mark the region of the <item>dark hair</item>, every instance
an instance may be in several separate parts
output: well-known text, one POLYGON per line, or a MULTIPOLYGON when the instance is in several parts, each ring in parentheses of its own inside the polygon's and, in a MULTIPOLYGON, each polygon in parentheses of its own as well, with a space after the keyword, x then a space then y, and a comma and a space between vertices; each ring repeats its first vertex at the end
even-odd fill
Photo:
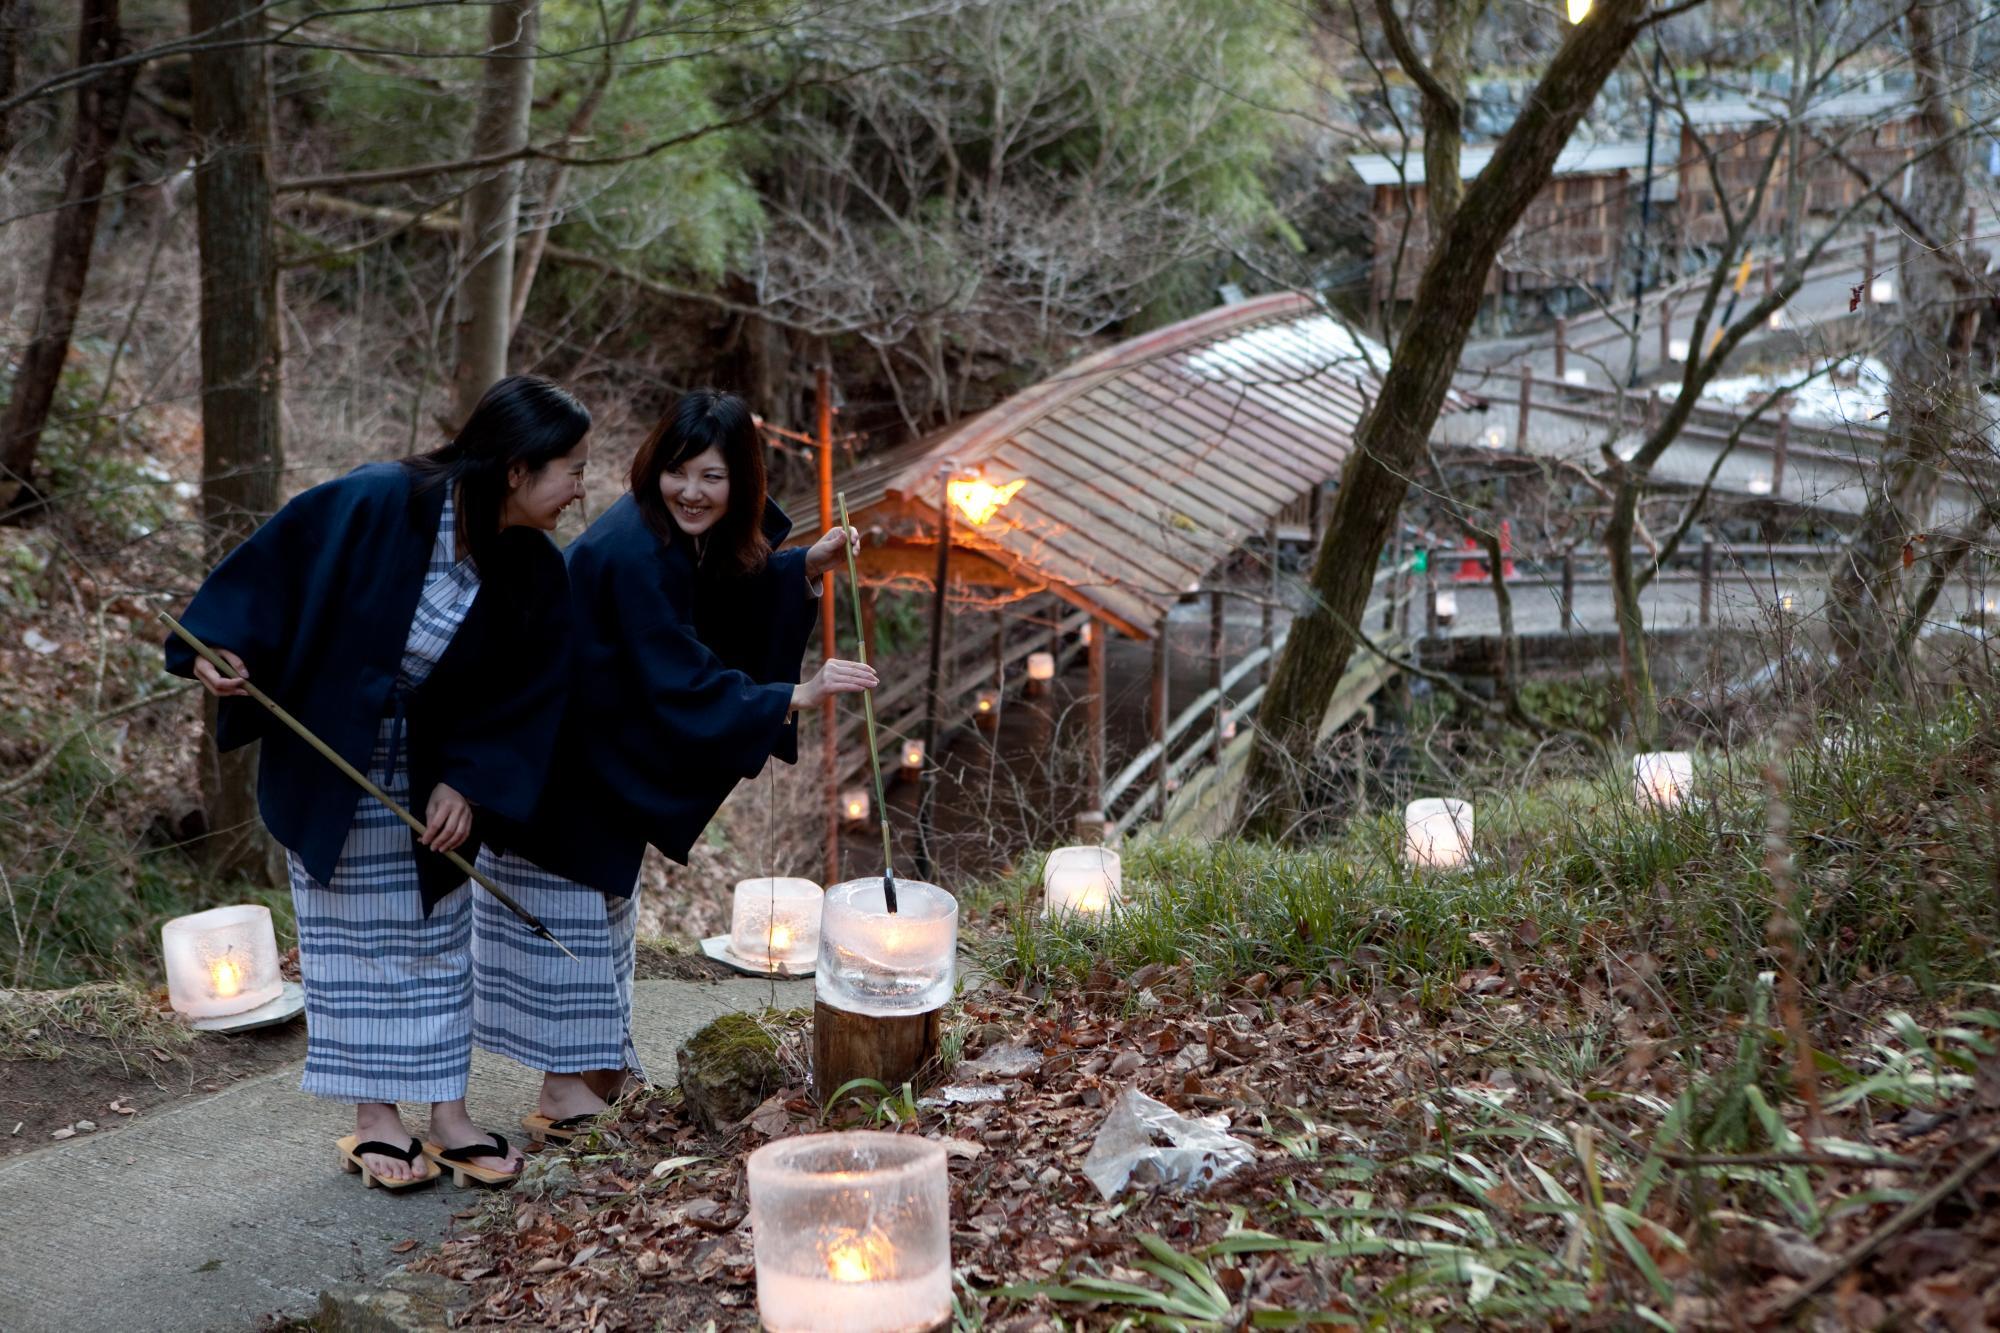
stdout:
POLYGON ((415 494, 422 495, 443 484, 454 488, 456 499, 456 530, 482 577, 490 577, 500 532, 500 519, 508 493, 508 472, 517 462, 535 471, 570 453, 590 428, 591 414, 573 395, 543 378, 516 374, 499 380, 487 390, 453 440, 439 449, 403 460, 416 477, 415 494))
POLYGON ((722 560, 711 568, 748 575, 763 569, 771 548, 762 526, 768 487, 761 435, 751 411, 741 397, 711 389, 697 389, 682 396, 662 417, 636 454, 630 473, 631 492, 650 528, 665 542, 673 543, 679 532, 659 489, 662 474, 713 447, 721 453, 729 476, 729 503, 711 532, 710 546, 722 560))

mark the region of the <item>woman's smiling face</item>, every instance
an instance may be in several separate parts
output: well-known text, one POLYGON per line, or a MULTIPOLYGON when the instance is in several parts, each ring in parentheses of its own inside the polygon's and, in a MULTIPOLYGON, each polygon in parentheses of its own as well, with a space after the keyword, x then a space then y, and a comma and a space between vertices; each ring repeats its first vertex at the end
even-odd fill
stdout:
POLYGON ((660 490, 667 509, 679 528, 690 537, 698 537, 713 528, 727 510, 730 490, 728 469, 720 449, 712 447, 676 465, 667 467, 660 476, 660 490))

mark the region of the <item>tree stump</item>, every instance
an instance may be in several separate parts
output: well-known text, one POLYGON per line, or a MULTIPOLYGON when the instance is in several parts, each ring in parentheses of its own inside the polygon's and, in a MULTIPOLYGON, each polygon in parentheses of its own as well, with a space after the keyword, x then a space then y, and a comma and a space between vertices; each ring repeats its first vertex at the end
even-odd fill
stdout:
POLYGON ((823 1104, 842 1087, 854 1079, 874 1079, 893 1091, 906 1082, 915 1084, 921 1070, 938 1056, 942 1031, 942 1008, 910 1016, 880 1017, 854 1014, 814 1001, 813 1046, 814 1097, 823 1104))

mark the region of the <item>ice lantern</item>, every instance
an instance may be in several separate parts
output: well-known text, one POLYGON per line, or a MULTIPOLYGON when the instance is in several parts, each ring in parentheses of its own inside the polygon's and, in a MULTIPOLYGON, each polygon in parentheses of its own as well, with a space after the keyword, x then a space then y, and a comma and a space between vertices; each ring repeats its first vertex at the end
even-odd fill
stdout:
POLYGON ((816 984, 817 999, 845 1013, 877 1017, 892 1017, 924 1014, 949 1002, 953 991, 958 911, 955 897, 933 884, 899 878, 895 882, 898 910, 892 914, 886 910, 882 878, 875 876, 834 885, 826 891, 822 910, 816 984))
POLYGON ((1453 798, 1426 798, 1410 802, 1406 810, 1406 858, 1414 865, 1436 868, 1448 868, 1463 865, 1469 857, 1473 831, 1473 807, 1469 801, 1453 798))
POLYGON ((817 957, 823 892, 818 884, 808 879, 786 877, 759 877, 739 881, 735 884, 731 926, 730 952, 743 962, 770 970, 811 967, 817 957))
POLYGON ((923 767, 926 752, 923 740, 914 738, 905 741, 902 746, 900 755, 902 768, 915 773, 923 767))
POLYGON ((1035 682, 1046 682, 1052 680, 1055 674, 1055 662, 1053 654, 1047 651, 1037 651, 1030 654, 1027 660, 1027 671, 1028 679, 1035 682))
POLYGON ((1455 591, 1448 588, 1436 590, 1434 603, 1436 620, 1439 626, 1447 628, 1451 626, 1457 616, 1457 604, 1455 591))
POLYGON ((862 823, 868 820, 871 809, 871 796, 866 788, 856 786, 843 791, 840 799, 842 816, 847 821, 853 823, 862 823))
POLYGON ((1634 756, 1633 765, 1635 794, 1641 802, 1663 809, 1678 808, 1684 801, 1692 785, 1692 758, 1689 752, 1650 752, 1634 756))
POLYGON ((759 1319, 773 1333, 839 1330, 843 1333, 916 1333, 950 1323, 952 1312, 947 1154, 939 1142, 883 1132, 859 1131, 787 1137, 763 1146, 749 1156, 747 1170, 759 1319))
POLYGON ((170 920, 161 930, 171 1008, 190 1019, 214 1018, 247 1012, 278 999, 284 991, 270 909, 260 905, 238 905, 218 908, 170 920))
POLYGON ((1116 850, 1099 846, 1072 846, 1057 849, 1050 854, 1045 865, 1043 880, 1045 893, 1043 914, 1050 917, 1072 912, 1079 916, 1101 916, 1118 903, 1122 881, 1121 858, 1116 850))

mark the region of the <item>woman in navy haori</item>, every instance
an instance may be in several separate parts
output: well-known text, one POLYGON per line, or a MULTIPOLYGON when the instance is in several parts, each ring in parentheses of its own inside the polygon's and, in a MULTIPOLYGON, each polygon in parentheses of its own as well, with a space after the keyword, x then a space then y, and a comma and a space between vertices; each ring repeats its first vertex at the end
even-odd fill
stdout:
POLYGON ((243 687, 170 638, 167 669, 199 680, 219 698, 218 743, 225 750, 260 739, 259 804, 265 825, 286 851, 297 916, 309 1035, 303 1090, 356 1105, 355 1136, 340 1142, 344 1165, 390 1187, 433 1179, 441 1159, 488 1180, 519 1171, 520 1153, 472 1124, 464 1103, 471 1053, 471 891, 442 853, 473 855, 489 820, 530 815, 550 767, 569 679, 569 603, 561 555, 547 534, 582 490, 590 415, 570 394, 543 380, 517 375, 493 385, 448 446, 400 462, 368 465, 298 495, 218 565, 181 617, 188 628, 427 825, 421 839, 244 694, 243 687), (430 1102, 430 1138, 420 1145, 401 1123, 396 1102, 430 1102))
POLYGON ((795 683, 817 612, 819 578, 845 555, 852 529, 832 529, 807 550, 772 551, 789 534, 789 520, 769 501, 761 441, 747 405, 736 396, 704 389, 681 397, 644 442, 631 466, 631 488, 568 549, 575 675, 555 767, 536 820, 493 836, 479 866, 581 957, 581 965, 506 924, 504 910, 480 889, 474 893, 475 1041, 545 1073, 538 1113, 523 1120, 531 1135, 567 1138, 598 1112, 639 1064, 630 1036, 636 884, 646 844, 685 864, 691 846, 738 781, 756 776, 772 757, 797 762, 795 714, 833 695, 873 688, 876 675, 866 664, 832 659, 805 683, 795 683))

